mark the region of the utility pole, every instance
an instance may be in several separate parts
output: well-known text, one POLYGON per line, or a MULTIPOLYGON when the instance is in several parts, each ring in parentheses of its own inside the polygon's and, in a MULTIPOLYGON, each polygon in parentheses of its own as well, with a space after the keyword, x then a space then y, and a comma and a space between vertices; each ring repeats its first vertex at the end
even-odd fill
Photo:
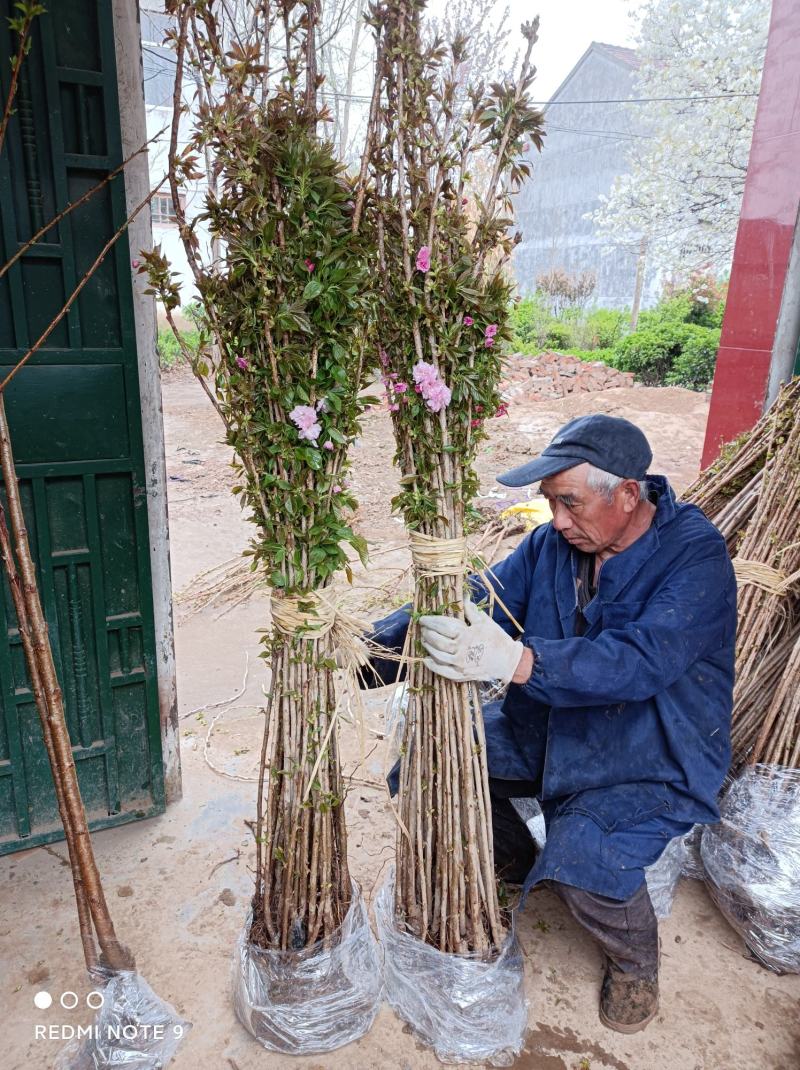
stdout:
POLYGON ((640 241, 636 272, 634 294, 631 314, 630 327, 632 332, 636 330, 639 316, 643 288, 648 238, 644 235, 640 241))

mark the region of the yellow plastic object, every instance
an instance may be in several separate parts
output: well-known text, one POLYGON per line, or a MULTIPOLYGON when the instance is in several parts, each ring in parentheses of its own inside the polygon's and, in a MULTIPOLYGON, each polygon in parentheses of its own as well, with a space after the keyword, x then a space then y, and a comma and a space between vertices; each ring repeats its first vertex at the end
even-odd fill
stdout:
POLYGON ((528 502, 518 503, 509 507, 501 512, 501 518, 516 516, 522 520, 528 530, 533 530, 541 524, 549 522, 553 517, 548 502, 543 499, 528 502))

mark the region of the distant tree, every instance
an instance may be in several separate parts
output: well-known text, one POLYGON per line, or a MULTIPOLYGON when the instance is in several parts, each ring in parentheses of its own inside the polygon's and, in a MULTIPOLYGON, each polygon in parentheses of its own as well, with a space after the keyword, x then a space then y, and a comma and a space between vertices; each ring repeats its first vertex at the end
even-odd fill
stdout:
POLYGON ((567 309, 584 307, 596 288, 596 276, 594 272, 586 271, 572 275, 560 268, 539 275, 536 280, 536 292, 541 294, 549 305, 552 314, 559 319, 567 309))
POLYGON ((603 235, 616 243, 628 241, 637 249, 643 235, 647 240, 647 257, 667 271, 684 277, 697 268, 723 273, 730 264, 742 200, 768 28, 770 0, 665 0, 644 0, 638 10, 640 67, 635 78, 633 98, 647 98, 648 103, 630 105, 647 137, 636 138, 629 152, 629 171, 620 177, 593 218, 603 235))

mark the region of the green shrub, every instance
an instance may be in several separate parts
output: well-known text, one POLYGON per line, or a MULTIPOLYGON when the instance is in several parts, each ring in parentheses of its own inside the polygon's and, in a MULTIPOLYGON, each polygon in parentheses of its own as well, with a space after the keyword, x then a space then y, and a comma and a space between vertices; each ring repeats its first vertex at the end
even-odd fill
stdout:
MULTIPOLYGON (((159 329, 157 344, 161 369, 169 370, 182 363, 184 358, 179 345, 171 329, 168 327, 159 329)), ((183 333, 187 343, 192 351, 196 353, 200 343, 200 333, 196 330, 188 330, 183 333)))
POLYGON ((563 350, 573 344, 573 334, 572 329, 568 323, 553 321, 548 328, 545 337, 545 345, 546 349, 563 350))
POLYGON ((620 341, 614 348, 614 366, 624 371, 633 372, 640 381, 646 385, 663 385, 682 347, 684 324, 663 322, 643 327, 620 341))
POLYGON ((613 365, 621 370, 633 372, 644 385, 681 385, 694 389, 702 389, 712 380, 720 333, 718 329, 672 320, 667 316, 659 322, 646 326, 623 339, 614 348, 613 365))
POLYGON ((597 308, 590 312, 586 319, 586 329, 592 340, 586 349, 609 349, 622 339, 629 329, 630 319, 630 312, 611 309, 597 308))
POLYGON ((674 361, 671 369, 666 378, 667 384, 683 386, 693 390, 702 390, 709 386, 713 378, 721 332, 719 328, 704 326, 693 323, 685 324, 685 335, 681 351, 674 361))
POLYGON ((511 317, 511 324, 514 336, 512 343, 519 352, 535 352, 544 348, 549 327, 555 321, 539 296, 534 296, 522 300, 514 306, 511 317))

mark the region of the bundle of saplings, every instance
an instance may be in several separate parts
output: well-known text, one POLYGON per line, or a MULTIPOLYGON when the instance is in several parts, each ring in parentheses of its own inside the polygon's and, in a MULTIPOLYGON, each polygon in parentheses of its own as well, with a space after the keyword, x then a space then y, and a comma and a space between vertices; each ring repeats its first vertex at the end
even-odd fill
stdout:
MULTIPOLYGON (((263 637, 270 673, 255 822, 255 886, 251 914, 237 948, 234 986, 235 1010, 246 1027, 265 1047, 289 1053, 328 1051, 367 1031, 376 1013, 381 985, 375 947, 362 899, 348 872, 343 782, 336 739, 341 700, 336 687, 336 652, 357 658, 356 626, 338 611, 329 593, 333 576, 348 569, 348 546, 363 556, 366 546, 348 523, 355 503, 347 484, 347 449, 359 431, 367 335, 371 318, 369 271, 374 252, 360 225, 365 188, 348 177, 327 138, 317 62, 320 11, 316 2, 254 2, 234 5, 195 1, 172 4, 177 72, 175 103, 181 102, 183 70, 189 69, 198 91, 190 109, 192 128, 188 148, 178 150, 179 106, 174 117, 170 170, 175 213, 201 301, 203 341, 199 355, 192 354, 176 332, 222 421, 239 473, 238 493, 257 530, 248 553, 271 588, 271 626, 263 637), (198 177, 202 163, 207 186, 200 214, 192 221, 184 215, 182 189, 198 177), (205 255, 194 228, 203 219, 212 237, 205 255)), ((171 321, 180 298, 167 262, 157 251, 145 265, 171 321)))
POLYGON ((797 533, 800 514, 800 378, 785 384, 776 400, 752 430, 722 450, 719 460, 684 495, 702 507, 726 536, 739 583, 739 617, 732 730, 734 779, 722 801, 720 823, 703 831, 700 851, 707 884, 716 903, 759 961, 778 972, 800 972, 800 680, 800 540, 797 533))
POLYGON ((408 705, 401 751, 395 879, 379 895, 377 913, 384 954, 388 997, 396 1009, 444 1059, 485 1061, 520 1050, 526 1018, 520 955, 499 905, 494 870, 484 734, 478 687, 432 674, 423 664, 417 619, 424 613, 465 614, 467 575, 473 566, 465 546, 478 482, 474 467, 486 420, 504 413, 499 391, 502 344, 507 338, 512 283, 505 269, 512 248, 510 194, 530 171, 530 148, 542 144, 542 115, 529 104, 536 24, 524 25, 524 58, 519 76, 488 86, 469 84, 469 41, 429 39, 423 33, 424 0, 388 0, 373 7, 369 16, 377 42, 376 84, 380 95, 376 133, 369 160, 377 207, 379 317, 376 344, 395 435, 402 490, 392 504, 406 520, 416 585, 406 651, 408 705))

